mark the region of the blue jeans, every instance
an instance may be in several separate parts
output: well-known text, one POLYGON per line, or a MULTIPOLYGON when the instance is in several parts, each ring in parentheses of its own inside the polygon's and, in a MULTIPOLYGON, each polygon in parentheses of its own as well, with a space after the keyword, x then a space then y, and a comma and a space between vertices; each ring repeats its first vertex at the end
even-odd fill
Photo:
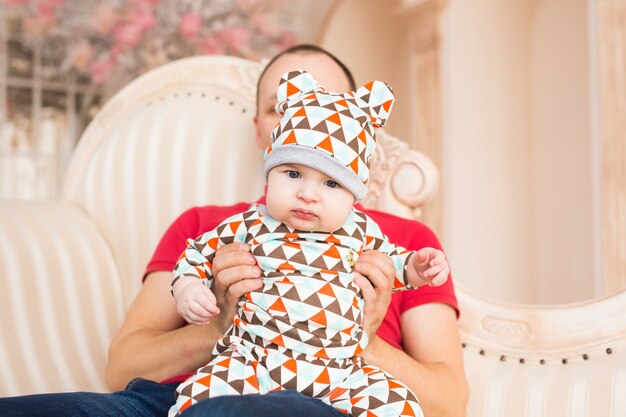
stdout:
POLYGON ((0 417, 29 417, 73 417, 77 416, 92 417, 146 417, 153 416, 165 417, 174 400, 175 390, 178 384, 162 384, 138 378, 131 381, 124 390, 113 393, 101 393, 79 392, 29 395, 16 397, 0 398, 0 417))
POLYGON ((299 416, 306 417, 346 417, 346 415, 317 399, 306 396, 296 391, 276 391, 264 395, 254 394, 239 396, 223 396, 201 401, 181 413, 181 417, 295 417, 299 416))
MULTIPOLYGON (((175 390, 178 384, 161 384, 139 378, 130 382, 125 390, 112 393, 93 393, 85 392, 42 394, 14 397, 0 398, 0 416, 5 417, 148 417, 166 417, 169 409, 174 403, 175 390)), ((203 401, 186 410, 181 416, 186 417, 290 417, 294 416, 317 417, 346 417, 342 413, 316 399, 308 397, 294 391, 280 391, 262 395, 252 395, 220 397, 203 401)))

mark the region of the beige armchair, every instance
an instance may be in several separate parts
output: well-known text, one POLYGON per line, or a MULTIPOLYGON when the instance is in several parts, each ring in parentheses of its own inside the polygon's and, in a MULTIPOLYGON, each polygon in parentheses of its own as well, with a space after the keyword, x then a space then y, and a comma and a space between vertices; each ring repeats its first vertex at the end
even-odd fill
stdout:
MULTIPOLYGON (((225 204, 255 199, 262 192, 261 157, 252 143, 255 81, 260 68, 257 63, 229 57, 196 57, 169 64, 138 78, 109 101, 85 132, 72 158, 60 201, 39 203, 0 200, 0 340, 0 396, 77 390, 106 391, 103 376, 108 344, 140 285, 144 267, 164 230, 180 212, 194 205, 225 204)), ((484 300, 465 291, 457 282, 467 372, 471 389, 468 416, 626 416, 626 293, 584 304, 547 308, 507 305, 484 300)), ((372 176, 372 189, 364 204, 416 219, 420 208, 437 190, 437 172, 428 159, 382 131, 372 176)))

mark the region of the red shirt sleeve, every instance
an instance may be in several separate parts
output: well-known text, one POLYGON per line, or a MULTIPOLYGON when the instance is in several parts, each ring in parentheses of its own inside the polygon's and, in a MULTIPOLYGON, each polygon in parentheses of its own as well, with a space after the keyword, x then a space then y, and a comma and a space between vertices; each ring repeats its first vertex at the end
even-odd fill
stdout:
MULTIPOLYGON (((459 311, 452 278, 450 275, 445 284, 438 287, 424 287, 414 290, 401 291, 394 293, 386 315, 377 332, 378 336, 382 338, 397 348, 402 349, 402 335, 400 325, 400 316, 406 311, 414 307, 431 303, 443 303, 452 307, 459 317, 459 311)), ((402 218, 374 210, 363 210, 374 220, 378 223, 381 229, 388 237, 391 242, 402 246, 410 250, 418 250, 425 247, 431 247, 443 250, 439 241, 431 229, 419 222, 402 218)))
POLYGON ((195 239, 203 233, 213 229, 219 225, 223 220, 236 213, 244 211, 251 205, 248 203, 239 203, 231 206, 213 206, 195 207, 188 210, 182 214, 170 225, 157 246, 154 253, 145 270, 142 282, 149 273, 157 271, 173 271, 179 257, 186 247, 187 239, 195 239))

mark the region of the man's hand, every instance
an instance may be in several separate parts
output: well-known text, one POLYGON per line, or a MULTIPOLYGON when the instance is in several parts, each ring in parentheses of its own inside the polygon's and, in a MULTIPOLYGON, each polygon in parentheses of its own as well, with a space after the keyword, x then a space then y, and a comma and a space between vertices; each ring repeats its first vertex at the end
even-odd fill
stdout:
POLYGON ((362 323, 363 328, 370 341, 374 338, 377 331, 387 311, 391 298, 391 291, 395 275, 395 270, 391 258, 382 253, 375 250, 370 250, 363 253, 359 258, 355 267, 355 282, 361 290, 364 300, 364 315, 362 323))
POLYGON ((224 332, 229 328, 237 311, 237 303, 241 297, 250 292, 262 288, 261 270, 258 266, 254 257, 251 253, 249 245, 241 243, 232 243, 219 248, 216 252, 212 265, 213 279, 213 290, 220 313, 215 319, 220 321, 224 332))
POLYGON ((413 254, 411 261, 414 268, 419 278, 419 285, 439 286, 445 283, 450 273, 449 265, 445 255, 442 251, 434 248, 427 247, 421 249, 413 254))

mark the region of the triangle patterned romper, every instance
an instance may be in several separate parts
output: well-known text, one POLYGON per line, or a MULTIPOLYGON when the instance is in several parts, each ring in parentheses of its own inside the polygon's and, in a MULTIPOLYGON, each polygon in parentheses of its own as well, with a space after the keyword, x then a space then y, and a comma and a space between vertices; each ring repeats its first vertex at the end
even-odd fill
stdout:
POLYGON ((264 394, 275 390, 294 389, 306 395, 318 398, 344 413, 354 416, 423 416, 416 397, 405 385, 380 369, 367 364, 358 356, 367 344, 367 337, 361 326, 363 303, 359 288, 353 281, 352 269, 362 251, 373 249, 383 252, 392 258, 396 271, 394 290, 407 289, 405 265, 411 252, 390 243, 373 220, 355 208, 351 211, 344 226, 335 232, 301 232, 290 228, 271 217, 263 204, 252 204, 247 211, 228 218, 215 229, 189 241, 175 268, 174 279, 186 275, 201 278, 208 287, 212 284, 211 267, 215 252, 219 247, 234 242, 248 242, 263 274, 264 288, 248 294, 240 300, 237 315, 230 329, 215 345, 213 359, 177 388, 177 403, 169 410, 172 417, 203 399, 220 396, 257 393, 264 394))

